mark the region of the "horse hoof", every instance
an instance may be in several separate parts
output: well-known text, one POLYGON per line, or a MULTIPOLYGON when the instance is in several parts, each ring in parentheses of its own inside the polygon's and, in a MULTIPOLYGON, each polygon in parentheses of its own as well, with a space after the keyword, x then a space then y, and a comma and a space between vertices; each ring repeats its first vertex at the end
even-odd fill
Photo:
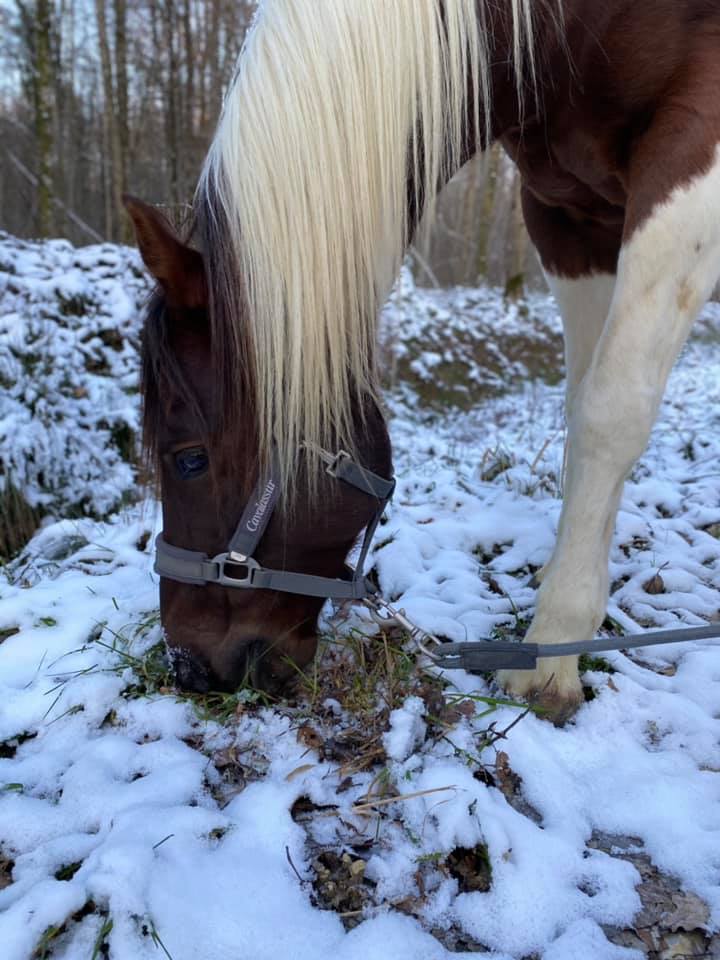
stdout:
POLYGON ((551 721, 555 726, 562 727, 575 715, 584 702, 584 695, 579 676, 573 678, 563 677, 561 682, 553 675, 538 675, 538 671, 500 671, 497 676, 497 680, 510 696, 525 699, 534 712, 542 719, 551 721))

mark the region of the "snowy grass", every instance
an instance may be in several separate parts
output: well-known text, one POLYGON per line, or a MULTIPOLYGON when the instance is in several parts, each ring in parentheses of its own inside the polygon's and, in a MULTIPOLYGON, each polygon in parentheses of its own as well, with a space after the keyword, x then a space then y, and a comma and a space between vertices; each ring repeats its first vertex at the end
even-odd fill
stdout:
MULTIPOLYGON (((583 662, 588 701, 563 731, 503 701, 491 678, 438 672, 417 661, 397 632, 383 636, 362 609, 325 609, 323 651, 282 699, 270 701, 249 688, 232 695, 182 697, 170 685, 157 615, 157 588, 148 548, 157 523, 153 504, 135 504, 105 518, 47 519, 27 547, 0 571, 0 951, 3 960, 164 960, 327 960, 430 960, 485 952, 491 960, 626 960, 717 951, 720 915, 720 648, 714 641, 610 654, 583 662), (657 909, 661 885, 669 904, 657 909)), ((530 577, 549 557, 557 523, 564 437, 561 388, 535 383, 481 402, 470 412, 428 410, 398 391, 389 398, 399 486, 396 498, 375 540, 374 561, 383 592, 426 629, 456 641, 523 633, 536 599, 530 577)), ((711 308, 677 369, 652 444, 627 484, 611 555, 612 592, 607 625, 631 634, 645 627, 701 624, 720 618, 720 356, 717 308, 711 308)))
POLYGON ((75 249, 67 241, 23 242, 0 232, 0 559, 10 557, 25 545, 43 516, 68 517, 91 515, 101 519, 137 497, 138 349, 142 305, 150 290, 136 251, 107 244, 75 249))

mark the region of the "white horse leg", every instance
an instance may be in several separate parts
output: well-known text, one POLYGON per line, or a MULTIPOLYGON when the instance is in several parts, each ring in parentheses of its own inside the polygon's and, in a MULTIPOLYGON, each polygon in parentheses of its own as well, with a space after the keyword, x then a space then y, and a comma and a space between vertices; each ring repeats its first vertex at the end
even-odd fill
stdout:
MULTIPOLYGON (((546 273, 547 280, 558 306, 562 318, 565 344, 566 388, 565 406, 567 419, 569 419, 577 390, 590 364, 596 345, 605 326, 616 283, 616 275, 601 272, 571 279, 546 273)), ((534 580, 538 583, 542 582, 549 566, 549 562, 534 574, 534 580)))
MULTIPOLYGON (((720 274, 720 152, 709 172, 674 190, 667 199, 655 206, 621 250, 617 284, 607 322, 585 374, 577 388, 569 420, 569 443, 566 487, 556 549, 539 592, 536 613, 526 640, 547 645, 591 638, 604 618, 608 588, 608 554, 610 535, 625 476, 645 448, 673 364, 697 314, 720 274)), ((568 715, 583 699, 575 658, 544 659, 536 671, 506 671, 499 679, 512 695, 537 695, 556 720, 568 715)))
POLYGON ((604 273, 595 274, 572 279, 547 274, 548 284, 558 304, 563 322, 565 347, 566 379, 566 412, 569 420, 573 406, 573 401, 578 388, 589 367, 597 344, 606 324, 616 284, 616 275, 604 273))

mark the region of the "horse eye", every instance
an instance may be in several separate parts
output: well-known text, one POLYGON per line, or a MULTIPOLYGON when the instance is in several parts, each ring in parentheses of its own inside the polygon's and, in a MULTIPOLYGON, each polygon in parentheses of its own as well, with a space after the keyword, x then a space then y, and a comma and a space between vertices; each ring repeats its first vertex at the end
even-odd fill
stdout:
POLYGON ((175 455, 175 464, 180 477, 183 479, 191 479, 199 476, 207 471, 209 464, 209 459, 205 450, 203 447, 195 447, 178 451, 175 455))

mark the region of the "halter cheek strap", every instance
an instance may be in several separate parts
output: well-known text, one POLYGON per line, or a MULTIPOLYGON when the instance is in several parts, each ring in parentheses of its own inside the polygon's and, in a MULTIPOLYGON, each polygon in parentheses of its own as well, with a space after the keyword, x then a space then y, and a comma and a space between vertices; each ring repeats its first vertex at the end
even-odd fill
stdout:
POLYGON ((366 529, 356 567, 348 569, 348 579, 324 577, 263 567, 252 557, 265 531, 279 499, 280 487, 278 471, 273 467, 269 477, 259 480, 228 545, 228 550, 212 558, 204 553, 176 547, 166 542, 161 533, 156 540, 155 572, 168 579, 199 586, 213 584, 235 589, 268 589, 300 595, 341 600, 360 600, 376 592, 374 586, 363 574, 364 565, 375 530, 395 488, 395 479, 388 480, 360 466, 344 450, 334 454, 313 446, 314 451, 326 465, 326 472, 331 476, 354 487, 377 500, 378 506, 366 529))

